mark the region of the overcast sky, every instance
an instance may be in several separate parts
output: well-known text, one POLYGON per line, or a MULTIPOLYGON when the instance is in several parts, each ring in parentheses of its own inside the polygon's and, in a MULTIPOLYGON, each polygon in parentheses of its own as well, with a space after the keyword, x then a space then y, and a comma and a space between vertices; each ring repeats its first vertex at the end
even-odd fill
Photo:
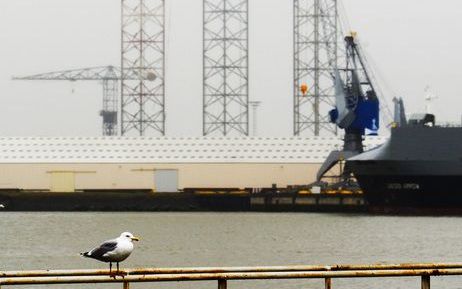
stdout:
MULTIPOLYGON (((98 82, 53 82, 33 81, 27 82, 11 81, 12 75, 25 75, 60 70, 113 64, 120 65, 120 0, 0 0, 0 136, 101 136, 101 120, 98 114, 102 107, 102 88, 98 82)), ((460 122, 462 113, 462 24, 462 1, 448 0, 342 0, 352 30, 357 31, 378 75, 386 79, 385 95, 390 101, 394 94, 404 97, 408 113, 424 111, 424 90, 427 84, 438 97, 431 106, 440 121, 460 122)), ((249 0, 250 66, 250 99, 263 101, 259 113, 258 127, 260 136, 291 136, 293 131, 292 66, 292 0, 249 0)), ((166 51, 167 57, 166 86, 167 136, 200 136, 202 131, 202 0, 171 0, 167 2, 167 34, 166 51)))

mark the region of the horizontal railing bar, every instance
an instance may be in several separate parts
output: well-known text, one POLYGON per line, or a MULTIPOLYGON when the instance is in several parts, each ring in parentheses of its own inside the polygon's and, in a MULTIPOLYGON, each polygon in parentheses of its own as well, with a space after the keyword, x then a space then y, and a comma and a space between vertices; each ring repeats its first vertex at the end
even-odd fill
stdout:
POLYGON ((143 282, 188 281, 227 280, 275 279, 334 278, 382 277, 429 276, 458 275, 462 275, 462 269, 421 269, 407 270, 354 270, 332 271, 305 271, 283 272, 246 272, 224 273, 200 273, 178 274, 163 274, 141 275, 118 276, 114 278, 110 276, 71 276, 49 277, 37 277, 33 278, 25 277, 0 278, 0 285, 64 284, 83 283, 103 283, 126 282, 143 282))
MULTIPOLYGON (((304 271, 317 271, 362 270, 380 270, 403 269, 453 269, 462 268, 462 263, 418 263, 414 264, 385 264, 363 265, 334 265, 330 266, 322 265, 303 265, 285 266, 235 267, 195 267, 173 268, 145 268, 121 269, 119 272, 125 275, 167 274, 200 273, 223 273, 246 272, 281 272, 304 271)), ((0 277, 30 277, 63 276, 86 276, 109 275, 111 271, 107 270, 80 269, 82 270, 44 270, 22 271, 0 271, 0 277)))

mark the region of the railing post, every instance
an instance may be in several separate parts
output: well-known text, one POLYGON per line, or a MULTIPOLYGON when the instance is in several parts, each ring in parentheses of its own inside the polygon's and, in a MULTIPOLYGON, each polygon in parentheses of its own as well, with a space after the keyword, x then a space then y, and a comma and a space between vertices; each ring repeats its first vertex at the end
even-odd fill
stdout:
POLYGON ((219 279, 218 282, 218 289, 227 289, 227 280, 223 279, 219 279))
POLYGON ((430 289, 430 275, 423 275, 421 279, 422 280, 421 285, 421 289, 430 289))
POLYGON ((123 284, 123 289, 129 289, 130 285, 129 287, 129 282, 124 281, 123 284))
POLYGON ((325 289, 331 289, 332 283, 332 282, 331 278, 325 278, 325 289))

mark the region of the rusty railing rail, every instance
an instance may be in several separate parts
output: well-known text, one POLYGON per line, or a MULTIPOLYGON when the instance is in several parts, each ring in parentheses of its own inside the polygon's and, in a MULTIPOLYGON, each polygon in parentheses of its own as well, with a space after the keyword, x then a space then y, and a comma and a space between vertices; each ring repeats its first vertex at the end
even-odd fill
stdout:
POLYGON ((134 282, 203 281, 217 280, 219 289, 227 289, 227 280, 284 279, 324 279, 325 289, 332 289, 332 278, 397 277, 421 277, 421 289, 430 289, 430 276, 462 275, 462 263, 433 263, 431 264, 388 264, 366 265, 342 265, 324 266, 320 265, 298 266, 242 267, 208 267, 186 268, 147 268, 125 269, 120 270, 116 276, 111 276, 109 270, 46 270, 24 271, 0 271, 0 287, 8 285, 58 284, 95 283, 123 283, 123 289, 129 289, 129 283, 134 282))

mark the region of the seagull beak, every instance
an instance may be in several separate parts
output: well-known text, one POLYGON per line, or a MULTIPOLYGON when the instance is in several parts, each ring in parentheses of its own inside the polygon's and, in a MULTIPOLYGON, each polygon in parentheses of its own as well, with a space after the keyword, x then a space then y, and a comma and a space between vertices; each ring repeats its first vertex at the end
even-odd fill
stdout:
POLYGON ((130 238, 132 239, 130 240, 135 241, 137 241, 141 240, 137 237, 134 236, 130 238))

